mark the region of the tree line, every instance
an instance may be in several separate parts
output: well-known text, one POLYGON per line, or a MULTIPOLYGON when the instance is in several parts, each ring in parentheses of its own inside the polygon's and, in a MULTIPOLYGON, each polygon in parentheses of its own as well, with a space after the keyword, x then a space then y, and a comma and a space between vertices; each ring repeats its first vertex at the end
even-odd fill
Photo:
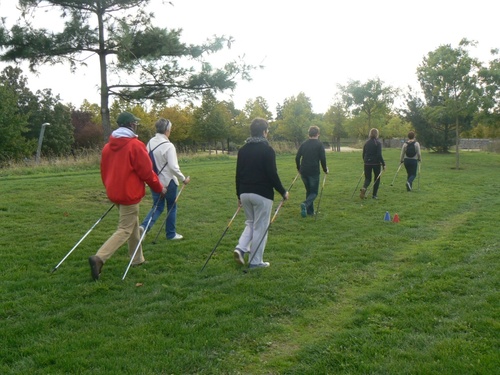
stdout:
POLYGON ((409 129, 415 129, 422 146, 438 152, 448 152, 455 144, 457 169, 459 165, 459 140, 461 136, 497 138, 499 133, 500 63, 497 50, 492 51, 492 60, 486 65, 472 57, 470 51, 477 43, 463 38, 457 47, 443 45, 428 53, 416 70, 420 91, 390 87, 376 77, 365 82, 351 80, 345 85, 337 85, 332 106, 323 114, 313 113, 310 100, 303 91, 277 104, 274 119, 265 98, 259 97, 248 100, 243 109, 236 109, 233 102, 217 101, 217 93, 233 89, 238 80, 250 80, 252 71, 259 68, 247 64, 242 60, 230 61, 217 68, 210 63, 210 56, 232 47, 232 37, 214 37, 199 45, 189 45, 181 42, 181 30, 162 28, 154 25, 154 14, 146 12, 149 0, 78 1, 74 0, 19 0, 21 18, 9 31, 2 22, 0 26, 0 60, 10 63, 28 61, 31 72, 45 64, 68 63, 73 70, 94 56, 99 58, 101 100, 99 104, 84 102, 80 108, 64 104, 48 89, 32 93, 21 70, 14 66, 6 67, 0 78, 0 98, 2 105, 0 112, 0 161, 15 160, 32 157, 42 124, 49 123, 42 147, 42 155, 67 155, 83 148, 99 148, 106 141, 114 126, 113 120, 121 110, 129 110, 143 120, 138 134, 144 141, 152 135, 156 118, 169 117, 175 125, 171 138, 182 148, 195 150, 200 147, 230 149, 242 144, 247 135, 247 124, 255 116, 263 117, 271 121, 271 139, 298 145, 305 139, 309 125, 318 125, 322 130, 322 138, 339 150, 341 139, 346 137, 365 138, 371 127, 378 127, 383 138, 404 138, 409 129), (60 12, 64 24, 61 32, 33 27, 33 21, 37 10, 60 12), (183 99, 186 105, 166 106, 171 99, 183 99))

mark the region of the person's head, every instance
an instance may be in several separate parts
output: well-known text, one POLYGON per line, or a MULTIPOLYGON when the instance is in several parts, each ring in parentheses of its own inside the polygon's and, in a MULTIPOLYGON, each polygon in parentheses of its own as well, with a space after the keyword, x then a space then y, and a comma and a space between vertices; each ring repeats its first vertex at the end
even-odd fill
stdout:
POLYGON ((308 130, 308 133, 309 137, 313 138, 314 137, 318 137, 320 133, 320 131, 319 127, 315 126, 310 126, 308 130))
POLYGON ((415 137, 415 133, 414 131, 410 131, 408 134, 408 138, 409 140, 413 140, 415 137))
POLYGON ((267 133, 269 126, 268 122, 265 119, 261 118, 255 118, 252 122, 250 126, 250 132, 252 137, 261 137, 265 136, 265 133, 267 133))
POLYGON ((116 120, 119 127, 125 127, 130 129, 135 132, 139 121, 140 121, 140 119, 134 116, 132 113, 128 112, 123 112, 118 115, 117 120, 116 120))
POLYGON ((172 125, 171 121, 167 119, 161 118, 155 123, 156 131, 156 132, 161 134, 170 133, 172 125))
POLYGON ((369 138, 372 138, 377 139, 379 137, 379 133, 378 129, 374 128, 372 128, 369 133, 369 138))

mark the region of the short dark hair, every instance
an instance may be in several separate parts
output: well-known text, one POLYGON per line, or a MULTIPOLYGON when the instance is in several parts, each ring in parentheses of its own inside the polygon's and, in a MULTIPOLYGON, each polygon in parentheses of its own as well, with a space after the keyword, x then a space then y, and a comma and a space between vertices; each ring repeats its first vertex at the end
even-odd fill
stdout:
POLYGON ((314 137, 318 135, 319 135, 320 131, 319 127, 315 126, 310 126, 308 130, 308 133, 309 137, 314 137))
POLYGON ((415 137, 415 133, 414 131, 410 131, 408 134, 408 139, 414 139, 415 137))
POLYGON ((258 137, 263 135, 264 131, 268 130, 269 126, 268 121, 262 118, 255 118, 252 122, 250 126, 250 132, 252 137, 258 137))

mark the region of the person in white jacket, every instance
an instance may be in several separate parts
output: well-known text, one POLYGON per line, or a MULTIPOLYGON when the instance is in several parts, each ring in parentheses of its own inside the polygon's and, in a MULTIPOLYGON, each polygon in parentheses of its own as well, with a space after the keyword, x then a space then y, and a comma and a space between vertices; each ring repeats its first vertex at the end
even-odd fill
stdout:
POLYGON ((179 240, 183 239, 183 235, 176 233, 176 226, 177 206, 175 202, 176 199, 179 182, 186 184, 190 183, 190 177, 185 177, 181 171, 179 166, 175 147, 169 140, 172 124, 170 120, 162 118, 155 123, 156 131, 156 135, 148 141, 147 148, 148 152, 152 152, 154 163, 158 170, 159 179, 163 185, 167 187, 167 191, 163 199, 158 193, 151 190, 153 201, 153 207, 149 212, 143 221, 140 227, 141 232, 145 230, 150 231, 153 225, 163 212, 165 207, 166 201, 168 214, 165 227, 167 240, 179 240), (158 201, 158 204, 155 211, 155 207, 158 201))

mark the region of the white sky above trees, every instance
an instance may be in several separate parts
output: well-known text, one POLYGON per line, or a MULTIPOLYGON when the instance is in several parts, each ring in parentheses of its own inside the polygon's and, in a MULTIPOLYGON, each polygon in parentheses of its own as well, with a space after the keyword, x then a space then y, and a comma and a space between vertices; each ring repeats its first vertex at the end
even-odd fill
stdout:
MULTIPOLYGON (((215 61, 222 63, 243 55, 248 64, 266 66, 263 70, 253 71, 251 82, 239 82, 235 91, 218 99, 233 99, 237 108, 242 109, 246 101, 260 96, 266 99, 270 110, 274 112, 277 104, 302 92, 311 99, 314 113, 325 113, 332 103, 337 90, 337 84, 345 85, 349 79, 363 81, 379 77, 385 84, 404 89, 408 86, 419 88, 415 72, 425 55, 443 44, 450 44, 456 48, 462 38, 478 41, 478 46, 469 52, 486 64, 491 58, 490 49, 500 48, 498 36, 498 16, 500 12, 500 1, 492 0, 423 0, 416 2, 401 0, 255 0, 249 1, 227 0, 171 0, 173 5, 154 0, 151 8, 156 14, 155 24, 169 28, 183 28, 181 42, 200 44, 212 35, 231 35, 235 41, 231 49, 217 53, 215 61)), ((50 87, 54 95, 59 94, 63 102, 80 106, 85 98, 92 103, 99 103, 99 76, 98 57, 89 58, 87 68, 79 68, 76 74, 70 74, 68 66, 42 67, 39 77, 29 74, 27 64, 21 65, 31 91, 50 87)), ((16 0, 0 0, 0 17, 6 17, 8 28, 17 19, 16 0)), ((60 15, 40 12, 36 19, 37 25, 51 29, 60 15)), ((1 63, 0 70, 4 69, 7 64, 1 63)))

